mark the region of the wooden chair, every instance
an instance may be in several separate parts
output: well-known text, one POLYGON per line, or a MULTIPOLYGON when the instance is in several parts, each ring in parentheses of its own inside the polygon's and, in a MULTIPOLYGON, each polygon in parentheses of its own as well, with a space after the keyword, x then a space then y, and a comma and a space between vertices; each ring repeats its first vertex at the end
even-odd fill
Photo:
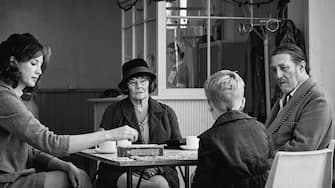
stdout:
POLYGON ((276 153, 265 187, 266 188, 320 188, 331 188, 332 178, 332 164, 333 160, 332 155, 333 151, 329 149, 325 149, 321 150, 314 151, 296 152, 286 152, 280 151, 276 153))

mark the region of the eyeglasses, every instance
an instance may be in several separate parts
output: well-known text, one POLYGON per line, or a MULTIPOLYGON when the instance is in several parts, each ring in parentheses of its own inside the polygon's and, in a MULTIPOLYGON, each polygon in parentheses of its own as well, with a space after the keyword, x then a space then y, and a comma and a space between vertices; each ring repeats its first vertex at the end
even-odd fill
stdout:
POLYGON ((144 78, 140 79, 132 79, 127 82, 128 86, 131 87, 135 87, 136 85, 136 84, 144 86, 142 85, 144 85, 148 83, 148 79, 142 79, 144 78))

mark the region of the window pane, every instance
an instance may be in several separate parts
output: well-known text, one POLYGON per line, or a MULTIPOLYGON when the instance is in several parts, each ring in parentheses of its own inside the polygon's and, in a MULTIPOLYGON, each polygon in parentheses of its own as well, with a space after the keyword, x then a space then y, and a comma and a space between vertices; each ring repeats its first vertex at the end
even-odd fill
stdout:
POLYGON ((206 43, 207 35, 206 31, 207 21, 203 19, 188 19, 186 24, 181 24, 180 19, 168 19, 167 22, 166 34, 167 38, 167 47, 166 72, 167 88, 202 88, 205 81, 207 77, 207 45, 206 43))
POLYGON ((136 24, 143 23, 144 10, 143 7, 143 0, 137 0, 135 7, 135 22, 136 24))
MULTIPOLYGON (((156 19, 151 19, 151 20, 147 22, 147 50, 146 59, 151 69, 156 75, 157 76, 158 67, 157 58, 157 42, 156 37, 157 39, 156 19)), ((157 95, 158 93, 157 89, 151 94, 153 95, 157 95)), ((157 81, 156 83, 158 84, 159 82, 157 81)))
POLYGON ((245 68, 247 67, 248 50, 247 46, 249 37, 249 33, 239 32, 239 21, 231 20, 211 20, 211 34, 212 38, 211 45, 211 74, 219 70, 226 69, 230 70, 237 71, 243 76, 245 72, 245 68))
MULTIPOLYGON (((242 77, 245 82, 245 92, 246 102, 244 112, 257 117, 263 121, 265 116, 265 96, 264 54, 264 48, 263 46, 264 42, 262 36, 262 28, 256 26, 249 32, 240 32, 239 27, 241 21, 235 20, 211 20, 211 35, 214 36, 211 42, 211 59, 210 66, 211 68, 210 73, 212 74, 220 70, 228 70, 237 71, 240 76, 242 77)), ((270 43, 275 42, 272 39, 270 43)))
POLYGON ((175 1, 166 3, 167 16, 206 16, 207 14, 207 0, 177 0, 175 1))
POLYGON ((124 26, 127 27, 131 26, 133 24, 132 21, 132 9, 131 9, 127 11, 125 11, 125 21, 124 26))
POLYGON ((214 0, 212 0, 211 3, 211 15, 214 16, 236 17, 248 17, 250 12, 250 11, 248 8, 248 6, 238 6, 238 4, 232 1, 214 0))
POLYGON ((148 8, 147 11, 147 18, 151 18, 156 17, 156 3, 153 1, 149 0, 147 3, 148 8))
POLYGON ((126 30, 125 28, 125 62, 131 59, 132 59, 132 30, 131 28, 127 28, 126 30))
POLYGON ((157 60, 156 43, 156 20, 152 20, 154 21, 147 22, 147 53, 146 57, 147 61, 151 68, 157 76, 157 60))
POLYGON ((144 57, 143 55, 144 43, 143 39, 144 41, 144 29, 143 24, 139 24, 141 25, 136 25, 136 52, 135 51, 136 57, 142 58, 144 57))
POLYGON ((249 22, 238 20, 228 20, 216 19, 212 19, 211 22, 211 39, 215 41, 226 40, 235 41, 246 40, 249 35, 248 35, 252 28, 250 26, 249 22))
MULTIPOLYGON (((276 10, 278 1, 273 1, 272 3, 257 5, 250 6, 244 3, 248 1, 245 1, 241 0, 235 1, 213 0, 211 0, 211 15, 214 16, 236 17, 251 17, 253 14, 253 17, 271 17, 271 15, 275 16, 277 14, 273 14, 276 10)), ((267 0, 263 0, 265 1, 253 1, 254 3, 261 2, 267 2, 267 0)))
MULTIPOLYGON (((256 5, 252 6, 253 10, 254 17, 263 17, 268 18, 273 17, 277 17, 277 7, 278 1, 273 1, 273 2, 265 4, 262 4, 259 6, 256 5)), ((254 1, 257 2, 267 2, 267 0, 263 0, 261 1, 254 1)))

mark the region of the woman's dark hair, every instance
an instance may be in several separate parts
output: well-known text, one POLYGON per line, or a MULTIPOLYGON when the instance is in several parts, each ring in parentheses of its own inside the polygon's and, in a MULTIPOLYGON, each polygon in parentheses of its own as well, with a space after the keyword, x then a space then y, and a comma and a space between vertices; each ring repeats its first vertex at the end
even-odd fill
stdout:
MULTIPOLYGON (((127 82, 133 78, 138 77, 146 77, 149 81, 149 93, 151 93, 155 91, 157 87, 157 85, 156 80, 152 80, 150 76, 149 76, 145 73, 139 73, 137 74, 136 74, 131 77, 127 80, 127 82)), ((122 93, 126 95, 130 94, 129 93, 128 87, 127 89, 121 90, 122 93)))
POLYGON ((47 64, 51 53, 49 48, 43 46, 34 36, 29 33, 25 33, 23 34, 13 34, 8 37, 5 41, 1 42, 0 47, 0 76, 3 81, 8 84, 15 88, 17 87, 19 78, 21 76, 18 70, 17 66, 14 61, 15 59, 19 63, 26 62, 32 59, 43 55, 42 71, 45 70, 47 64))
POLYGON ((288 54, 291 58, 291 59, 295 64, 299 64, 301 61, 305 61, 306 64, 305 69, 308 75, 310 74, 310 68, 309 63, 307 60, 307 58, 304 52, 301 48, 296 45, 292 43, 286 43, 279 46, 274 50, 272 52, 272 56, 280 54, 288 54))
MULTIPOLYGON (((24 94, 20 97, 24 100, 29 100, 31 99, 33 94, 38 88, 39 82, 40 84, 40 80, 42 76, 43 75, 41 75, 36 82, 36 83, 34 87, 28 87, 24 88, 23 93, 24 94)), ((50 60, 51 52, 51 51, 50 47, 46 46, 44 46, 42 51, 43 57, 43 63, 41 69, 43 74, 45 72, 48 64, 50 60)))

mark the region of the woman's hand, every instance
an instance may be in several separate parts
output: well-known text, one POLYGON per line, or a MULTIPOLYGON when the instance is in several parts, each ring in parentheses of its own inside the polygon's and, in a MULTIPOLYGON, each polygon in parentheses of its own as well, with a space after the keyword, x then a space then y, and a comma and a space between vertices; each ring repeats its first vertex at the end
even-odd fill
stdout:
POLYGON ((81 169, 77 168, 76 166, 71 163, 68 163, 68 175, 71 183, 73 187, 78 188, 92 188, 92 185, 90 179, 86 173, 86 172, 81 169))
POLYGON ((109 130, 106 130, 108 139, 111 140, 120 140, 127 139, 131 141, 132 142, 136 141, 138 138, 138 134, 137 130, 136 130, 132 128, 127 125, 121 127, 109 130))

